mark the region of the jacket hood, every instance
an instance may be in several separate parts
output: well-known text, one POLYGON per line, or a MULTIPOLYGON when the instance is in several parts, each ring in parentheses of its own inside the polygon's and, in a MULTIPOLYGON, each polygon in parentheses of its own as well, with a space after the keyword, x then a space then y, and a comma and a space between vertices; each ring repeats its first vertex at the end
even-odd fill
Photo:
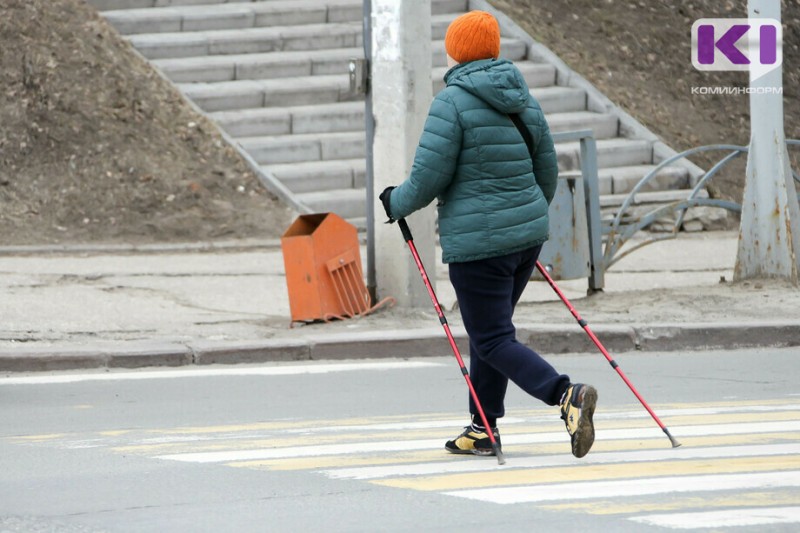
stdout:
POLYGON ((519 113, 525 109, 529 98, 529 89, 521 73, 511 61, 504 59, 487 59, 460 64, 455 66, 446 73, 444 79, 448 86, 457 86, 480 98, 492 107, 503 113, 519 113))

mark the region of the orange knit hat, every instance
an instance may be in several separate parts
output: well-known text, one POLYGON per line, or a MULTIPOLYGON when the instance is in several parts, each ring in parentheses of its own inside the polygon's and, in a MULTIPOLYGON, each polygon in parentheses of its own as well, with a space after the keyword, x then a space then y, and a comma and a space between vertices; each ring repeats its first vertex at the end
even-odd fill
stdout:
POLYGON ((446 32, 445 43, 447 54, 459 63, 498 57, 500 52, 500 31, 498 22, 489 12, 474 10, 458 17, 450 24, 446 32))

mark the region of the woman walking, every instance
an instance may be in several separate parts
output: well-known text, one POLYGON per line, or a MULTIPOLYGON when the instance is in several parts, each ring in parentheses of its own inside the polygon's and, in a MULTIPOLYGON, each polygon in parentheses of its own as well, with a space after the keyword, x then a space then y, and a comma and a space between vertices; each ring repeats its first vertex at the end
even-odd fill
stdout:
POLYGON ((470 346, 470 376, 491 428, 484 427, 471 397, 468 405, 472 420, 460 435, 444 444, 451 453, 494 454, 487 430, 500 442, 497 420, 505 415, 504 401, 509 379, 533 397, 549 405, 559 405, 576 457, 584 457, 594 442, 593 415, 598 395, 593 386, 571 382, 569 376, 559 373, 535 351, 517 341, 512 320, 514 309, 530 278, 543 245, 548 237, 548 207, 555 193, 558 170, 554 144, 540 106, 532 96, 520 71, 508 60, 500 59, 500 28, 495 18, 487 12, 473 11, 456 18, 448 28, 445 41, 449 69, 445 76, 446 87, 434 99, 416 152, 411 174, 400 186, 386 188, 379 196, 391 222, 402 218, 438 199, 439 232, 444 262, 448 264, 470 346))

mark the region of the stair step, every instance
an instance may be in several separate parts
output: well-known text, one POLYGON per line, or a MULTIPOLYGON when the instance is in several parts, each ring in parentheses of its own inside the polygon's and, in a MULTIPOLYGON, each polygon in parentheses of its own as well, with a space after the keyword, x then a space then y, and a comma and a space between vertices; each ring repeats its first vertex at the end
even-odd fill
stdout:
POLYGON ((365 121, 365 108, 364 101, 302 106, 247 109, 213 113, 209 116, 232 136, 239 137, 311 133, 324 133, 354 131, 364 131, 365 121))
MULTIPOLYGON (((202 4, 122 9, 107 11, 103 14, 122 35, 252 28, 347 22, 361 22, 363 18, 363 0, 277 0, 277 1, 217 3, 213 5, 202 4)), ((467 0, 432 0, 431 9, 433 15, 463 12, 467 10, 467 0)))
POLYGON ((88 0, 89 4, 99 11, 107 11, 125 9, 150 8, 155 5, 155 0, 88 0))
POLYGON ((340 23, 338 24, 316 24, 300 26, 275 27, 209 31, 142 34, 130 36, 130 42, 142 55, 149 59, 270 52, 275 51, 291 51, 339 48, 362 46, 360 25, 353 23, 340 23))
POLYGON ((582 89, 569 87, 556 86, 536 87, 529 91, 536 98, 545 114, 549 117, 550 114, 568 112, 582 111, 586 110, 587 100, 586 92, 582 89))
MULTIPOLYGON (((344 22, 256 28, 231 29, 187 32, 151 33, 128 36, 131 44, 147 59, 157 59, 211 55, 221 55, 270 52, 277 51, 305 51, 338 48, 362 47, 362 24, 358 22, 344 22)), ((447 27, 457 14, 432 15, 432 40, 443 40, 447 27)))
MULTIPOLYGON (((666 204, 686 200, 690 193, 690 189, 679 189, 675 190, 654 191, 637 193, 630 205, 634 206, 666 204)), ((628 194, 614 194, 600 197, 600 206, 604 210, 604 214, 613 213, 615 208, 620 207, 628 197, 628 194)), ((708 194, 706 190, 702 190, 697 193, 697 198, 708 198, 708 194)))
POLYGON ((313 76, 283 80, 245 80, 229 82, 190 84, 178 84, 181 91, 202 109, 208 112, 251 108, 308 105, 319 103, 333 103, 343 101, 349 101, 354 98, 350 93, 349 78, 345 75, 337 76, 313 76))
POLYGON ((365 137, 364 132, 340 132, 323 134, 317 133, 259 137, 246 137, 237 140, 242 146, 260 165, 269 165, 327 160, 353 159, 365 157, 365 137))
MULTIPOLYGON (((687 189, 691 188, 689 172, 687 168, 675 166, 668 166, 659 170, 655 176, 644 185, 641 191, 646 192, 661 190, 687 189)), ((654 164, 644 166, 633 166, 618 168, 611 168, 605 169, 612 177, 612 194, 622 194, 631 192, 641 179, 655 168, 654 164)))
POLYGON ((358 189, 344 189, 329 191, 323 191, 303 193, 298 194, 297 198, 315 212, 333 212, 344 218, 350 219, 351 218, 363 217, 366 211, 366 189, 360 188, 358 189))
MULTIPOLYGON (((599 191, 600 195, 621 194, 629 193, 640 180, 654 169, 657 165, 634 165, 630 166, 602 168, 598 170, 599 191)), ((659 170, 657 174, 643 187, 642 191, 650 191, 666 189, 685 189, 690 187, 689 181, 690 177, 687 169, 675 166, 668 166, 659 170)), ((567 178, 581 178, 581 170, 571 170, 560 173, 560 177, 567 178)))
MULTIPOLYGON (((157 59, 152 61, 168 78, 177 83, 212 82, 252 79, 287 78, 302 76, 340 74, 348 72, 349 59, 363 57, 363 48, 354 47, 315 51, 313 55, 305 51, 286 52, 282 51, 260 53, 157 59)), ((501 56, 514 61, 525 59, 527 52, 527 45, 522 40, 503 38, 501 42, 501 56)), ((432 45, 432 60, 435 67, 446 66, 446 58, 443 41, 434 41, 432 45)), ((555 69, 553 68, 553 81, 555 78, 555 69)))
POLYGON ((294 193, 301 193, 339 189, 364 188, 366 184, 366 159, 349 159, 288 164, 270 165, 262 168, 271 173, 294 193))
POLYGON ((551 114, 547 118, 551 132, 558 132, 573 131, 583 129, 589 129, 593 131, 596 140, 614 138, 618 136, 618 118, 611 114, 598 113, 587 111, 580 111, 578 112, 559 113, 551 114))
POLYGON ((169 79, 176 83, 188 83, 230 81, 254 79, 275 79, 347 72, 350 58, 363 56, 363 48, 341 48, 337 49, 316 51, 312 58, 307 51, 258 53, 161 59, 154 60, 153 64, 159 68, 169 79))
MULTIPOLYGON (((616 138, 612 139, 601 139, 597 141, 598 168, 617 167, 652 164, 653 158, 653 147, 651 141, 639 139, 616 138)), ((560 169, 564 171, 578 169, 580 168, 580 146, 578 142, 556 143, 556 150, 560 169)))

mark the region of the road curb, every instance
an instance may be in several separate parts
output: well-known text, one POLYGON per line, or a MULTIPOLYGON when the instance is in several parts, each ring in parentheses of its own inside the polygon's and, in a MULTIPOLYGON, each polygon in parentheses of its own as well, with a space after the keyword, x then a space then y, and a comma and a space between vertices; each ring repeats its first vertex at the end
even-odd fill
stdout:
MULTIPOLYGON (((230 342, 200 340, 186 344, 124 341, 77 348, 66 346, 22 347, 18 350, 0 350, 0 372, 26 372, 126 368, 196 366, 216 364, 253 364, 284 361, 334 360, 369 358, 402 358, 452 355, 451 349, 441 328, 424 328, 411 330, 384 330, 311 335, 304 338, 278 338, 230 342)), ((628 325, 598 325, 590 327, 606 349, 612 354, 636 351, 668 351, 800 346, 800 323, 759 323, 628 325)), ((545 355, 572 353, 596 353, 598 349, 579 326, 549 325, 522 325, 517 328, 517 339, 545 355)), ((462 354, 468 355, 467 334, 460 328, 453 328, 453 335, 462 354)))
POLYGON ((800 346, 800 323, 728 323, 724 324, 680 324, 636 327, 637 349, 645 351, 660 351, 726 349, 761 347, 783 347, 800 346))
POLYGON ((83 347, 50 346, 46 347, 21 347, 18 351, 0 350, 0 372, 27 372, 114 368, 123 368, 130 369, 151 366, 184 366, 192 363, 192 350, 185 345, 173 343, 152 343, 122 342, 83 347))

